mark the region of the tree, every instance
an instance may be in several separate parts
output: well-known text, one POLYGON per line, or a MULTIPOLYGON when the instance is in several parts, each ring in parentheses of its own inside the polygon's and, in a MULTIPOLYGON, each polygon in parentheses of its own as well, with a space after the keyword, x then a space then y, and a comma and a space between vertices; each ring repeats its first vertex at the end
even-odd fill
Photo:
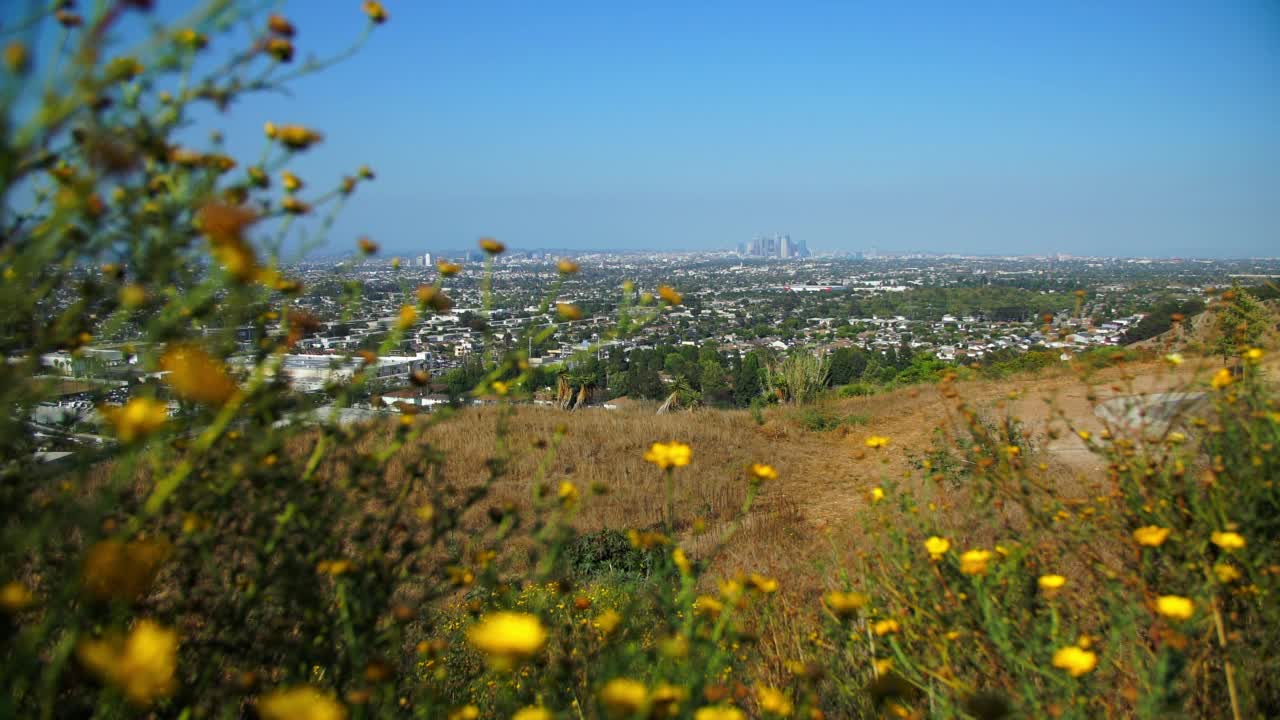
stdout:
POLYGON ((804 404, 814 399, 826 384, 829 369, 828 360, 824 356, 806 351, 796 351, 780 362, 768 365, 766 369, 766 382, 770 391, 777 393, 779 397, 793 404, 804 404))
POLYGON ((832 386, 844 385, 854 381, 860 377, 867 364, 866 354, 852 347, 843 347, 838 349, 831 355, 829 381, 832 386))
POLYGON ((763 382, 763 370, 759 355, 754 352, 750 352, 744 358, 735 379, 733 393, 735 403, 739 406, 745 406, 762 393, 764 387, 763 382))
POLYGON ((725 369, 716 359, 706 358, 700 363, 699 372, 700 388, 705 401, 712 402, 728 394, 729 387, 725 377, 725 369))

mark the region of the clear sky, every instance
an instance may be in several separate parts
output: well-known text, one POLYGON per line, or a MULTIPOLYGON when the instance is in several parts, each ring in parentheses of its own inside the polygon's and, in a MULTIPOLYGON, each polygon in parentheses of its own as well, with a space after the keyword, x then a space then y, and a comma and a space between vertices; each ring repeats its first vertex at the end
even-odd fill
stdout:
MULTIPOLYGON (((377 182, 357 193, 329 248, 341 251, 361 231, 399 252, 468 247, 480 235, 494 235, 517 247, 725 249, 758 233, 788 232, 817 251, 858 249, 1201 256, 1280 255, 1280 4, 1274 0, 994 2, 759 2, 386 0, 391 17, 356 59, 298 86, 294 97, 249 100, 219 122, 236 146, 257 153, 263 120, 311 124, 326 131, 328 141, 299 165, 318 180, 368 161, 380 174, 377 182)), ((295 0, 284 8, 299 27, 299 53, 335 51, 362 26, 357 0, 295 0)))

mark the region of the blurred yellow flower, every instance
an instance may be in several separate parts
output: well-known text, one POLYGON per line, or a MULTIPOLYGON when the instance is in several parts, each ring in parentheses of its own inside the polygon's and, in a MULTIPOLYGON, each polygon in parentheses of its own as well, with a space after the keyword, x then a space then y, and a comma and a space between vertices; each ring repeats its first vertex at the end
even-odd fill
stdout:
POLYGON ((1073 677, 1080 677, 1092 671, 1097 666, 1097 658, 1096 654, 1073 645, 1059 649, 1053 654, 1052 663, 1054 667, 1065 670, 1073 677))
POLYGON ((1194 602, 1186 597, 1166 595, 1157 598, 1156 603, 1157 612, 1162 616, 1178 620, 1187 620, 1193 616, 1195 607, 1194 602))
POLYGON ((458 274, 462 269, 461 265, 443 260, 439 260, 437 263, 438 272, 443 276, 449 277, 458 274))
POLYGON ((1243 354, 1244 359, 1249 362, 1255 364, 1261 362, 1265 354, 1261 348, 1254 347, 1246 350, 1243 354))
POLYGON ((719 599, 709 595, 701 595, 696 598, 693 604, 694 610, 701 614, 714 617, 719 615, 723 611, 724 605, 719 599))
POLYGON ((401 330, 405 330, 411 327, 418 320, 418 310, 412 305, 405 304, 399 309, 399 316, 397 320, 397 327, 401 330))
POLYGON ((123 407, 102 406, 101 411, 105 419, 113 426, 117 438, 124 443, 132 443, 160 429, 168 420, 167 404, 150 397, 142 396, 130 399, 123 407))
POLYGON ((663 470, 675 467, 682 467, 688 465, 691 459, 691 446, 675 441, 667 443, 653 443, 644 456, 644 460, 654 464, 663 470))
POLYGON ((900 624, 894 619, 887 619, 875 622, 872 626, 872 630, 875 635, 880 636, 896 633, 900 631, 900 624))
POLYGON ((580 266, 574 261, 567 259, 560 259, 557 264, 557 269, 559 273, 567 275, 579 272, 580 266))
POLYGON ((553 720, 553 714, 545 708, 536 706, 529 706, 519 710, 512 716, 511 720, 553 720))
POLYGON ((289 149, 297 151, 304 150, 322 140, 323 136, 319 133, 303 126, 295 125, 275 126, 268 122, 267 127, 267 136, 277 140, 289 149))
POLYGON ((477 242, 482 250, 491 255, 498 255, 505 251, 505 245, 496 239, 489 237, 483 237, 477 242))
POLYGON ((874 449, 880 449, 886 446, 889 442, 889 438, 884 436, 873 435, 866 438, 864 442, 867 447, 874 449))
POLYGON ((577 487, 571 482, 566 480, 561 482, 558 489, 558 497, 562 504, 566 506, 574 506, 578 501, 580 496, 577 487))
POLYGON ((792 702, 783 691, 767 686, 756 686, 756 697, 760 710, 768 714, 779 717, 789 717, 794 711, 792 702))
POLYGON ((694 720, 746 720, 747 717, 743 711, 733 706, 727 705, 716 705, 699 708, 694 715, 694 720))
POLYGON ((1043 590, 1055 590, 1063 587, 1066 583, 1066 578, 1060 575, 1052 574, 1050 575, 1044 575, 1039 578, 1038 583, 1039 587, 1043 590))
POLYGON ((1211 380, 1211 384, 1214 389, 1220 390, 1230 385, 1235 381, 1231 371, 1226 368, 1220 368, 1214 375, 1211 380))
POLYGON ((258 700, 256 707, 259 717, 263 720, 345 720, 347 713, 346 709, 335 697, 312 686, 307 685, 270 692, 258 700))
POLYGON ((1167 528, 1163 528, 1153 525, 1136 529, 1133 533, 1134 540, 1140 545, 1150 547, 1157 547, 1163 544, 1166 540, 1171 531, 1167 528))
POLYGON ((645 685, 635 680, 627 678, 616 678, 607 682, 602 688, 599 693, 600 700, 613 715, 620 717, 630 717, 636 714, 645 706, 648 696, 648 691, 645 685))
POLYGON ((1165 361, 1171 365, 1175 366, 1175 367, 1182 364, 1184 360, 1183 356, 1179 353, 1171 353, 1164 356, 1165 361))
POLYGON ((838 616, 844 617, 853 614, 868 604, 870 599, 866 593, 833 591, 824 595, 824 602, 831 611, 838 616))
POLYGON ((593 620, 593 625, 605 635, 611 634, 623 620, 622 616, 616 611, 612 609, 607 609, 593 620))
POLYGON ((123 286, 119 293, 119 300, 121 305, 127 309, 133 309, 139 307, 145 303, 147 298, 147 293, 145 287, 139 284, 131 283, 123 286))
POLYGON ((176 686, 175 676, 177 660, 178 638, 175 632, 149 620, 142 620, 136 624, 127 637, 108 636, 101 639, 83 640, 77 645, 77 657, 86 668, 104 681, 118 687, 133 704, 146 707, 159 699, 172 694, 176 686))
POLYGON ((387 21, 388 15, 381 2, 374 0, 365 0, 362 4, 363 11, 372 23, 381 24, 387 21))
POLYGON ((686 554, 682 548, 677 547, 672 550, 672 560, 682 574, 687 575, 691 573, 691 564, 686 554))
POLYGON ((1241 549, 1246 546, 1246 541, 1243 536, 1235 532, 1220 532, 1214 531, 1211 536, 1212 543, 1225 550, 1230 551, 1241 549))
POLYGON ((498 611, 485 616, 467 631, 467 636, 472 645, 487 655, 494 666, 500 668, 510 667, 514 661, 531 656, 541 650, 547 639, 547 633, 538 617, 530 614, 505 611, 498 611))
POLYGON ((576 305, 568 303, 556 303, 556 309, 557 313, 560 318, 567 321, 574 321, 581 320, 583 316, 583 311, 576 305))
POLYGON ((748 584, 754 589, 762 593, 769 594, 776 592, 779 588, 779 584, 777 580, 757 573, 751 573, 747 579, 748 584))
POLYGON ((448 720, 478 720, 480 716, 480 712, 477 706, 468 704, 450 711, 447 716, 448 720))
POLYGON ((932 536, 925 541, 925 546, 932 560, 938 560, 949 551, 951 544, 947 539, 936 536, 932 536))
POLYGON ((1213 570, 1219 582, 1225 584, 1233 582, 1237 580, 1242 576, 1239 570, 1235 567, 1229 564, 1224 563, 1214 564, 1213 570))
POLYGON ((1092 435, 1088 430, 1079 430, 1077 433, 1081 440, 1088 442, 1091 439, 1092 435))
POLYGON ((985 550, 971 550, 964 553, 960 556, 960 569, 962 573, 969 575, 982 575, 986 573, 988 569, 988 564, 992 556, 992 552, 985 550))
POLYGON ((677 306, 682 304, 683 300, 682 295, 669 285, 663 285, 658 288, 657 293, 658 297, 665 301, 672 306, 677 306))
POLYGON ((161 370, 166 373, 164 380, 178 397, 190 401, 212 405, 224 405, 237 391, 238 387, 224 364, 196 345, 180 344, 169 346, 161 357, 159 363, 161 370))
POLYGON ((282 185, 286 191, 292 193, 304 187, 304 183, 297 175, 287 170, 282 172, 282 185))
POLYGON ((753 479, 761 481, 772 480, 776 480, 778 476, 776 469, 770 465, 759 463, 753 463, 749 468, 749 473, 753 479))
POLYGON ((167 543, 143 538, 126 543, 117 539, 110 539, 97 542, 87 552, 83 563, 81 580, 85 590, 91 595, 101 600, 132 601, 139 599, 147 590, 169 556, 171 548, 167 543))
POLYGON ((0 610, 10 614, 16 614, 26 609, 34 604, 34 596, 25 585, 17 581, 10 581, 0 588, 0 610))
POLYGON ((871 494, 871 498, 873 503, 877 503, 881 501, 885 498, 885 491, 881 487, 877 487, 872 489, 871 494))

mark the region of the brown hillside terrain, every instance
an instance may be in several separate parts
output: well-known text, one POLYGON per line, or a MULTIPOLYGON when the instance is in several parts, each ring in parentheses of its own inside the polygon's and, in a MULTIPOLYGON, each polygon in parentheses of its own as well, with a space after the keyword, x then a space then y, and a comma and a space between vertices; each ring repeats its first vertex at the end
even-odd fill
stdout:
MULTIPOLYGON (((1163 361, 1130 362, 1085 375, 1064 367, 1004 380, 963 380, 952 384, 959 397, 947 399, 938 385, 923 385, 871 397, 827 400, 820 407, 837 415, 865 416, 865 424, 824 432, 805 431, 796 420, 796 408, 771 407, 759 426, 747 412, 706 410, 655 415, 653 405, 636 403, 615 411, 595 408, 574 412, 519 405, 510 421, 510 472, 496 484, 488 501, 473 511, 475 527, 483 526, 483 508, 499 503, 530 504, 537 478, 552 494, 563 480, 573 482, 585 497, 576 523, 581 531, 654 526, 662 522, 663 486, 661 474, 642 457, 652 442, 678 440, 693 446, 693 463, 675 471, 675 502, 682 541, 694 554, 708 550, 711 538, 736 517, 746 493, 745 468, 754 461, 775 465, 780 479, 767 483, 735 541, 723 549, 716 565, 765 571, 784 568, 817 549, 824 528, 841 540, 857 535, 859 510, 870 501, 870 490, 887 479, 912 475, 911 483, 922 483, 912 464, 931 443, 939 427, 945 435, 957 417, 959 402, 991 419, 1010 413, 1035 435, 1040 450, 1027 461, 1045 464, 1045 474, 1068 496, 1081 495, 1103 467, 1074 430, 1102 431, 1105 424, 1094 414, 1091 393, 1098 400, 1204 386, 1217 365, 1212 359, 1189 359, 1176 368, 1163 361), (885 450, 869 450, 863 440, 872 434, 891 438, 885 450), (553 439, 558 427, 565 431, 559 449, 551 455, 542 446, 553 439), (704 538, 692 537, 697 519, 713 530, 704 538)), ((477 483, 495 444, 494 408, 465 413, 435 429, 424 439, 446 456, 445 479, 462 486, 477 483)), ((952 493, 945 500, 963 508, 963 493, 952 493)), ((1277 358, 1267 358, 1273 375, 1277 358)))

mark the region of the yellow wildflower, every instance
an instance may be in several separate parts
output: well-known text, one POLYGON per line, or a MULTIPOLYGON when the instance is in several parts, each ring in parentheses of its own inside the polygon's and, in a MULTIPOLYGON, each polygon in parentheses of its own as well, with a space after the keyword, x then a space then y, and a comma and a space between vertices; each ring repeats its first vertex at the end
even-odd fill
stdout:
POLYGON ((756 686, 756 698, 761 711, 779 717, 789 717, 794 710, 792 701, 782 691, 772 687, 764 686, 756 686))
POLYGON ((677 547, 672 550, 672 560, 682 574, 688 575, 691 571, 691 564, 686 554, 682 548, 677 547))
POLYGON ((1156 610, 1162 616, 1177 620, 1186 620, 1193 617, 1195 606, 1193 601, 1185 597, 1170 595, 1157 597, 1156 604, 1156 610))
POLYGON ((1066 584, 1066 578, 1060 575, 1052 574, 1050 575, 1044 575, 1039 578, 1038 583, 1039 587, 1043 590, 1056 590, 1062 587, 1066 584))
POLYGON ((875 622, 872 626, 872 630, 875 635, 880 636, 896 633, 900 631, 900 624, 894 619, 887 619, 875 622))
POLYGON ((557 269, 559 273, 567 275, 579 272, 580 266, 574 261, 567 259, 560 259, 557 264, 557 269))
POLYGON ((593 620, 593 625, 605 635, 611 634, 623 620, 622 616, 613 609, 607 609, 593 620))
POLYGON ((752 478, 759 481, 772 480, 776 480, 778 476, 776 469, 770 465, 759 463, 754 463, 749 467, 748 471, 752 478))
POLYGON ((889 442, 889 438, 884 436, 873 435, 866 438, 864 442, 867 447, 878 450, 886 446, 889 442))
POLYGON ((1214 564, 1213 570, 1219 582, 1225 584, 1233 582, 1237 580, 1242 576, 1239 570, 1232 565, 1224 563, 1214 564))
POLYGON ((932 536, 925 541, 925 546, 932 560, 938 560, 949 551, 951 544, 947 539, 936 536, 932 536))
POLYGON ((1053 654, 1052 663, 1054 667, 1065 670, 1073 677, 1080 677, 1092 671, 1097 666, 1097 658, 1096 654, 1073 645, 1059 649, 1053 654))
POLYGON ((826 594, 823 599, 827 607, 835 614, 842 617, 850 615, 864 607, 869 603, 870 598, 865 593, 833 591, 826 594))
POLYGON ((28 588, 23 583, 12 581, 0 587, 0 609, 10 614, 17 614, 34 604, 34 597, 28 588))
POLYGON ((381 24, 387 21, 388 15, 381 2, 374 0, 365 0, 362 4, 363 11, 373 24, 381 24))
POLYGON ((162 427, 168 421, 167 404, 150 397, 131 398, 123 407, 102 406, 102 414, 113 425, 117 438, 124 443, 130 443, 149 435, 162 427))
POLYGON ((409 328, 418 320, 418 310, 412 305, 407 304, 400 307, 399 316, 397 320, 397 327, 403 331, 409 328))
POLYGON ((536 706, 529 706, 519 710, 513 715, 511 720, 553 720, 553 714, 545 708, 536 706))
POLYGON ((304 183, 297 175, 287 170, 282 172, 282 184, 286 191, 292 193, 304 187, 304 183))
POLYGON ((631 528, 628 532, 628 539, 634 548, 647 550, 657 546, 669 544, 670 539, 661 533, 656 531, 639 531, 631 528))
POLYGON ((1263 359, 1265 352, 1260 348, 1254 347, 1246 350, 1243 354, 1245 360, 1253 364, 1259 363, 1263 359))
POLYGON ((127 543, 116 539, 107 539, 94 544, 87 553, 82 568, 82 584, 89 594, 101 600, 113 600, 134 601, 146 592, 172 550, 167 543, 146 539, 133 540, 127 543))
POLYGON ((872 489, 871 494, 872 502, 877 503, 881 501, 885 498, 885 491, 881 487, 877 487, 872 489))
POLYGON ((742 710, 730 705, 715 705, 699 708, 694 715, 694 720, 746 720, 746 716, 742 710))
POLYGON ((1164 356, 1164 360, 1171 365, 1176 367, 1182 364, 1184 360, 1183 356, 1179 353, 1171 353, 1164 356))
POLYGON ((443 260, 439 260, 437 263, 438 272, 443 276, 449 277, 458 274, 462 269, 461 265, 443 260))
POLYGON ((682 295, 669 285, 661 285, 657 291, 657 295, 669 304, 673 306, 681 305, 683 301, 682 295))
POLYGON ((682 467, 688 465, 691 459, 691 446, 675 441, 667 443, 653 443, 644 456, 644 460, 654 464, 664 470, 674 467, 682 467))
POLYGON ((223 362, 212 357, 200 347, 194 345, 180 344, 170 346, 160 358, 160 368, 168 374, 163 378, 178 397, 190 401, 213 405, 223 405, 238 389, 223 362))
POLYGON ((173 693, 176 684, 175 677, 177 658, 178 638, 175 632, 148 619, 136 624, 127 637, 109 636, 102 639, 81 641, 77 648, 77 656, 86 668, 103 680, 120 688, 127 698, 136 705, 146 706, 173 693))
POLYGON ((264 720, 345 720, 347 712, 344 706, 332 695, 308 685, 281 690, 276 690, 263 696, 257 703, 257 713, 264 720))
POLYGON ((448 720, 477 720, 480 716, 480 712, 477 706, 469 704, 455 709, 449 712, 447 716, 448 720))
POLYGON ((490 237, 483 237, 477 243, 483 251, 491 255, 498 255, 505 251, 506 247, 502 242, 490 237))
POLYGON ((297 151, 304 150, 322 140, 323 136, 319 133, 303 126, 295 125, 275 126, 268 123, 268 137, 276 139, 288 149, 297 151))
POLYGON ((776 592, 780 586, 776 579, 767 577, 757 573, 751 573, 747 579, 748 584, 754 589, 762 593, 769 594, 776 592))
POLYGON ((562 320, 569 321, 575 321, 580 320, 583 316, 583 311, 576 305, 569 303, 557 303, 556 308, 557 314, 562 320))
POLYGON ((485 616, 468 630, 467 636, 472 645, 487 655, 494 666, 500 668, 509 667, 517 660, 531 656, 541 650, 547 639, 547 633, 538 617, 530 614, 505 611, 499 611, 485 616))
POLYGON ((1224 550, 1231 551, 1241 549, 1246 546, 1246 541, 1243 536, 1235 532, 1218 532, 1214 531, 1211 536, 1211 542, 1224 550))
POLYGON ((1212 387, 1216 390, 1220 390, 1230 385, 1234 382, 1234 378, 1230 370, 1226 368, 1220 368, 1214 375, 1211 380, 1212 387))
POLYGON ((992 552, 985 550, 971 550, 964 553, 960 556, 960 569, 962 573, 969 575, 982 575, 986 573, 988 569, 988 564, 992 556, 992 552))
POLYGON ((719 599, 709 595, 701 595, 695 599, 693 606, 694 610, 701 614, 713 617, 718 615, 723 611, 724 605, 719 599))
POLYGON ((135 283, 131 283, 122 287, 119 293, 119 300, 121 305, 127 309, 133 309, 141 306, 146 302, 147 294, 145 287, 135 283))
POLYGON ((1077 433, 1081 440, 1087 442, 1091 439, 1092 435, 1088 430, 1079 430, 1077 433))
POLYGON ((631 717, 640 711, 646 703, 648 696, 648 691, 645 685, 635 680, 627 678, 615 678, 606 683, 600 691, 599 696, 601 701, 612 714, 619 717, 631 717))
POLYGON ((1167 528, 1163 528, 1152 525, 1139 528, 1133 532, 1133 539, 1140 545, 1150 547, 1158 547, 1164 543, 1171 531, 1167 528))
POLYGON ((566 506, 573 506, 579 501, 579 492, 575 485, 571 482, 566 480, 561 482, 558 491, 558 496, 562 504, 566 506))

